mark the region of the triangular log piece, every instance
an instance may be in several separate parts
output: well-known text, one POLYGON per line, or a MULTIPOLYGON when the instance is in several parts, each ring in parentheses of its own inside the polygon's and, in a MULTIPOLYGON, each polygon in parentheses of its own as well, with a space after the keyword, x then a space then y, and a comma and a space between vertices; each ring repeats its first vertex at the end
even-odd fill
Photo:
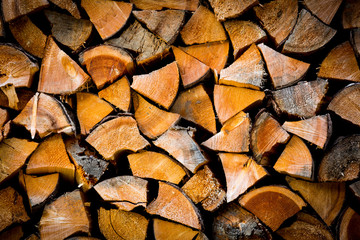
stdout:
POLYGON ((77 189, 72 192, 66 193, 58 198, 53 202, 46 206, 43 212, 43 214, 40 220, 39 227, 40 235, 41 239, 52 239, 56 240, 64 239, 75 233, 81 233, 90 234, 90 220, 87 212, 84 205, 84 198, 82 195, 81 191, 77 189))
POLYGON ((305 9, 302 9, 300 13, 296 24, 292 32, 289 37, 286 41, 283 48, 283 53, 289 53, 303 55, 309 55, 317 51, 323 47, 333 38, 337 31, 326 25, 319 20, 305 9))
POLYGON ((164 182, 159 182, 159 189, 158 194, 156 199, 147 206, 146 210, 149 214, 154 215, 158 215, 162 217, 185 225, 193 228, 201 230, 203 225, 200 213, 196 207, 188 197, 179 188, 164 182))
POLYGON ((131 154, 127 156, 130 166, 133 175, 143 178, 151 178, 168 182, 176 184, 179 184, 186 174, 185 170, 178 164, 172 159, 166 155, 161 153, 149 151, 143 151, 143 152, 131 154))
POLYGON ((343 0, 304 0, 304 4, 306 8, 312 12, 315 15, 323 22, 328 25, 332 22, 332 20, 340 6, 343 0))
POLYGON ((343 205, 345 198, 345 191, 346 191, 344 183, 318 183, 299 180, 290 177, 286 177, 286 180, 291 188, 295 191, 299 192, 300 194, 320 216, 326 224, 330 226, 339 213, 343 205))
POLYGON ((125 76, 118 80, 107 87, 98 92, 99 97, 104 99, 116 107, 125 112, 129 112, 130 108, 131 101, 131 97, 130 84, 128 78, 125 76))
POLYGON ((349 185, 349 188, 354 196, 359 200, 360 200, 360 180, 357 181, 349 185))
POLYGON ((21 223, 26 222, 30 219, 27 213, 23 204, 23 199, 21 195, 14 189, 11 187, 6 187, 8 188, 1 189, 0 192, 0 231, 4 230, 6 228, 15 223, 21 223))
POLYGON ((123 210, 130 211, 134 208, 140 206, 146 207, 147 203, 147 188, 148 182, 142 178, 131 176, 118 176, 103 181, 99 183, 94 186, 95 191, 100 195, 103 200, 117 206, 119 209, 123 210))
POLYGON ((337 182, 350 181, 358 178, 360 171, 360 135, 351 135, 345 137, 339 138, 335 143, 325 154, 320 164, 318 175, 319 181, 333 181, 337 182))
POLYGON ((214 11, 216 17, 218 21, 224 21, 231 18, 235 18, 239 16, 259 3, 258 0, 209 0, 210 3, 214 11))
POLYGON ((10 106, 11 100, 11 96, 10 99, 1 89, 0 92, 0 107, 2 107, 14 109, 19 111, 23 110, 26 105, 29 101, 34 95, 35 94, 32 90, 25 88, 16 88, 15 91, 17 98, 18 102, 14 105, 10 106))
POLYGON ((71 134, 75 131, 74 123, 70 119, 67 114, 65 109, 60 101, 49 95, 42 93, 36 94, 29 101, 24 108, 17 117, 13 119, 13 123, 24 126, 31 134, 33 138, 37 132, 41 139, 52 133, 62 133, 71 134))
POLYGON ((131 13, 133 7, 131 3, 113 1, 101 0, 94 1, 90 0, 81 0, 81 6, 83 7, 103 40, 109 38, 122 29, 122 28, 126 23, 131 13))
POLYGON ((252 44, 237 60, 228 67, 220 71, 220 75, 219 84, 229 85, 239 87, 244 87, 259 90, 263 88, 265 84, 266 80, 265 76, 267 75, 264 66, 264 62, 256 45, 252 44))
POLYGON ((34 62, 23 52, 16 48, 12 46, 6 45, 0 45, 0 70, 1 74, 0 79, 0 85, 1 87, 6 85, 11 84, 15 87, 25 87, 30 88, 32 84, 34 74, 39 70, 38 63, 34 62))
POLYGON ((72 162, 75 166, 76 170, 75 176, 76 182, 81 189, 85 192, 92 188, 99 180, 106 170, 109 164, 109 162, 103 160, 97 157, 86 148, 81 146, 79 140, 74 138, 70 138, 65 140, 65 144, 67 152, 72 162))
POLYGON ((344 0, 344 6, 342 14, 342 24, 344 29, 357 28, 359 28, 360 26, 360 2, 356 0, 344 0))
POLYGON ((153 101, 167 109, 169 109, 173 102, 177 94, 179 86, 179 73, 177 65, 175 61, 163 67, 148 74, 138 75, 133 76, 133 82, 131 88, 153 101))
POLYGON ((139 22, 135 20, 127 29, 123 31, 121 35, 117 38, 112 39, 106 42, 106 43, 111 45, 128 49, 137 53, 136 61, 138 65, 146 65, 156 60, 164 58, 165 56, 169 54, 170 47, 166 42, 158 38, 153 34, 142 26, 139 22))
POLYGON ((331 233, 327 228, 321 221, 307 213, 299 212, 296 216, 296 220, 290 226, 284 227, 276 231, 276 234, 280 235, 282 239, 287 240, 301 239, 314 240, 320 240, 318 239, 327 240, 333 240, 334 238, 331 233))
POLYGON ((236 153, 243 152, 249 152, 250 136, 250 130, 252 125, 249 115, 243 112, 240 112, 226 122, 221 129, 219 133, 216 134, 201 144, 206 147, 215 151, 226 152, 232 152, 236 153))
POLYGON ((27 165, 26 170, 26 174, 43 174, 54 173, 58 172, 62 178, 66 180, 71 183, 75 182, 74 181, 75 173, 75 166, 71 163, 66 151, 64 143, 61 134, 57 134, 51 136, 40 143, 38 147, 31 156, 27 165))
POLYGON ((360 215, 351 208, 349 206, 344 212, 338 225, 339 231, 339 239, 341 240, 354 239, 359 239, 360 237, 360 233, 358 230, 360 219, 360 215))
POLYGON ((359 58, 360 56, 360 28, 355 28, 357 29, 352 29, 350 32, 350 40, 352 45, 354 49, 354 51, 357 57, 359 58))
POLYGON ((54 11, 45 10, 45 14, 47 18, 51 24, 52 28, 51 29, 52 34, 55 39, 64 45, 68 46, 71 50, 75 51, 75 52, 82 48, 85 42, 89 39, 92 32, 92 24, 89 20, 83 19, 77 19, 71 16, 65 14, 61 14, 54 11))
POLYGON ((210 71, 210 67, 200 61, 194 57, 188 54, 182 50, 176 47, 172 46, 172 48, 179 70, 179 71, 184 88, 187 88, 192 86, 196 84, 202 80, 208 75, 210 71))
POLYGON ((298 1, 294 0, 277 0, 262 4, 264 5, 253 7, 256 15, 263 27, 267 32, 272 40, 274 41, 276 46, 279 47, 287 38, 295 26, 298 15, 298 1))
POLYGON ((224 23, 225 28, 229 35, 234 51, 233 53, 234 59, 237 59, 251 44, 256 43, 264 42, 266 39, 266 33, 256 24, 250 21, 238 20, 229 20, 224 23))
POLYGON ((102 207, 98 211, 98 219, 99 227, 100 231, 106 239, 118 240, 129 239, 145 240, 146 238, 149 221, 148 219, 138 213, 125 211, 116 209, 110 209, 108 210, 102 207))
POLYGON ((76 4, 73 0, 48 0, 51 2, 61 8, 66 10, 74 17, 78 19, 82 18, 81 17, 80 12, 76 4))
POLYGON ((165 132, 171 127, 175 125, 180 119, 180 115, 176 113, 168 112, 158 108, 147 101, 142 97, 139 94, 133 93, 133 100, 135 115, 134 115, 140 130, 143 134, 152 139, 156 138, 165 132))
POLYGON ((263 44, 258 45, 258 46, 263 56, 273 85, 276 90, 281 88, 290 86, 296 83, 304 77, 308 70, 310 66, 310 64, 303 62, 293 58, 291 58, 278 52, 263 44))
POLYGON ((274 100, 273 104, 276 111, 280 114, 285 114, 291 117, 304 118, 309 118, 315 116, 319 110, 323 101, 328 88, 328 80, 318 79, 310 82, 302 81, 296 85, 292 86, 282 89, 274 91, 272 93, 274 100))
POLYGON ((93 48, 87 49, 79 55, 79 59, 82 65, 86 67, 87 71, 90 75, 97 88, 100 89, 107 84, 111 83, 120 77, 125 74, 133 74, 135 68, 135 64, 130 54, 126 51, 121 48, 108 45, 100 45, 93 48))
POLYGON ((243 88, 234 87, 230 86, 219 85, 215 85, 214 90, 214 104, 216 112, 220 122, 223 124, 229 119, 234 116, 241 111, 244 111, 259 105, 261 104, 265 96, 264 92, 260 91, 243 88))
POLYGON ((263 167, 259 165, 250 157, 244 154, 223 153, 219 153, 226 179, 227 191, 227 203, 232 201, 245 192, 248 188, 252 187, 255 183, 267 175, 266 171, 263 167))
POLYGON ((140 9, 149 10, 160 10, 164 8, 176 9, 181 10, 195 11, 197 8, 199 4, 199 0, 182 0, 184 1, 172 0, 161 1, 155 0, 130 0, 131 3, 135 4, 136 7, 140 9))
POLYGON ((9 138, 3 140, 0 144, 0 157, 1 155, 0 166, 1 171, 0 174, 0 183, 15 175, 18 171, 25 163, 26 160, 37 147, 39 143, 29 141, 24 139, 14 138, 9 138))
POLYGON ((254 215, 238 205, 237 203, 230 203, 224 208, 220 211, 217 214, 214 218, 214 221, 212 227, 212 234, 215 239, 272 239, 270 232, 267 229, 254 215))
POLYGON ((108 121, 102 124, 93 130, 85 140, 91 145, 107 160, 115 160, 118 154, 124 151, 129 150, 135 152, 144 148, 149 145, 148 141, 140 135, 137 125, 136 121, 131 117, 126 116, 124 117, 118 117, 114 119, 108 121))
POLYGON ((100 98, 96 95, 92 93, 82 92, 78 92, 76 95, 76 108, 77 116, 80 126, 81 130, 81 134, 87 135, 93 127, 105 117, 113 111, 113 109, 110 104, 100 98))
POLYGON ((41 67, 39 79, 38 91, 53 94, 70 94, 80 90, 90 78, 76 62, 72 59, 63 51, 59 48, 55 42, 52 37, 49 37, 47 43, 45 54, 41 67))
POLYGON ((304 142, 300 138, 296 136, 292 136, 290 140, 287 144, 284 150, 278 159, 273 167, 276 171, 283 174, 287 174, 291 176, 302 178, 308 180, 313 180, 313 173, 315 168, 313 159, 310 151, 304 142))
POLYGON ((275 118, 269 113, 264 111, 257 116, 255 122, 251 131, 250 143, 253 154, 257 162, 262 165, 271 165, 272 161, 271 156, 281 144, 285 144, 290 139, 290 135, 283 129, 275 118))
POLYGON ((352 47, 349 41, 347 41, 333 48, 321 64, 320 69, 318 73, 318 77, 323 78, 331 79, 344 80, 356 82, 360 82, 360 70, 352 47))
POLYGON ((37 57, 42 58, 44 57, 47 38, 47 36, 32 22, 28 16, 24 16, 10 23, 9 24, 9 28, 13 36, 18 43, 28 52, 37 57))
POLYGON ((186 45, 199 44, 210 42, 223 41, 227 40, 226 34, 224 29, 222 25, 216 18, 213 12, 201 4, 189 20, 184 26, 180 32, 181 37, 186 45))
POLYGON ((200 148, 197 144, 192 137, 193 137, 194 131, 193 129, 181 128, 179 127, 175 129, 170 129, 153 142, 154 145, 166 151, 189 170, 195 174, 196 170, 209 161, 204 157, 200 148))
POLYGON ((187 240, 194 239, 197 235, 199 232, 192 229, 183 225, 155 218, 154 220, 153 218, 153 228, 154 236, 156 240, 166 240, 170 239, 175 240, 187 240))
MULTIPOLYGON (((0 239, 15 240, 23 239, 24 234, 22 225, 16 225, 14 226, 9 228, 5 230, 0 233, 0 239)), ((33 240, 28 237, 27 236, 26 240, 33 240)))
POLYGON ((294 215, 302 209, 306 204, 300 197, 288 189, 284 187, 280 186, 266 186, 251 191, 240 198, 239 203, 246 209, 251 212, 261 220, 265 224, 275 232, 285 220, 294 215))
POLYGON ((175 41, 184 22, 185 18, 185 12, 178 10, 166 10, 162 11, 148 10, 141 11, 133 11, 134 16, 136 17, 138 21, 144 23, 148 29, 161 38, 169 44, 171 44, 175 41))
POLYGON ((170 112, 174 112, 180 114, 182 118, 197 124, 208 131, 212 133, 216 133, 216 124, 215 115, 213 107, 211 100, 205 90, 202 84, 192 88, 184 91, 179 94, 172 107, 170 112))
POLYGON ((5 22, 9 22, 19 17, 35 12, 39 11, 49 6, 49 4, 47 0, 34 0, 30 1, 16 0, 3 0, 2 3, 2 11, 5 22))

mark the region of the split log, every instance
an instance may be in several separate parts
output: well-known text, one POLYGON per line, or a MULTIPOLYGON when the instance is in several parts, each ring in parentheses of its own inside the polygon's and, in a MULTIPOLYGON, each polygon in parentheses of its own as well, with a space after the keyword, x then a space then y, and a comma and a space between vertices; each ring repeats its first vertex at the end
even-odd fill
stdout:
MULTIPOLYGON (((4 231, 0 233, 0 239, 14 240, 18 240, 23 239, 24 232, 23 231, 22 225, 17 225, 13 227, 4 231)), ((26 240, 28 240, 27 238, 26 240)))
POLYGON ((57 6, 68 11, 72 16, 78 19, 82 18, 81 17, 80 12, 76 4, 73 0, 48 0, 57 6))
POLYGON ((131 97, 130 84, 128 78, 125 76, 118 80, 107 87, 98 92, 99 97, 102 98, 116 107, 125 112, 130 112, 131 97))
POLYGON ((235 18, 241 15, 248 10, 259 3, 258 0, 234 0, 236 1, 230 0, 209 0, 210 3, 214 11, 216 17, 218 21, 224 21, 228 19, 235 18))
POLYGON ((263 61, 259 51, 255 44, 252 44, 237 60, 228 67, 220 71, 220 75, 219 84, 229 85, 239 87, 251 88, 252 89, 259 90, 263 88, 265 84, 266 80, 265 78, 266 74, 263 61))
MULTIPOLYGON (((226 200, 226 193, 224 189, 222 188, 217 188, 213 191, 209 193, 211 194, 201 202, 202 208, 207 211, 212 212, 214 212, 220 208, 226 200)), ((205 235, 205 237, 200 234, 199 233, 197 240, 208 240, 208 239, 205 235)))
POLYGON ((26 105, 29 101, 34 95, 35 94, 32 90, 25 88, 18 88, 14 90, 17 98, 16 104, 11 104, 13 100, 12 100, 10 96, 9 97, 2 91, 0 91, 0 106, 2 107, 9 108, 21 111, 22 110, 23 110, 26 105))
POLYGON ((199 44, 210 42, 223 41, 227 40, 226 34, 224 29, 222 25, 216 18, 213 12, 212 13, 209 9, 202 5, 200 5, 190 19, 184 26, 180 32, 181 37, 186 45, 199 44))
POLYGON ((116 33, 121 30, 126 23, 131 13, 133 7, 131 3, 113 1, 101 0, 94 1, 90 0, 82 0, 81 5, 85 10, 89 17, 91 22, 93 23, 96 29, 103 40, 107 39, 111 37, 116 33))
POLYGON ((184 91, 179 94, 172 107, 171 112, 179 113, 181 117, 202 127, 211 133, 216 133, 216 126, 215 115, 212 103, 202 84, 192 88, 184 91))
POLYGON ((329 0, 331 1, 325 0, 319 0, 321 1, 315 0, 305 0, 304 3, 305 7, 308 9, 315 15, 323 22, 328 25, 332 22, 332 20, 334 17, 342 2, 342 0, 329 0))
POLYGON ((72 192, 66 193, 58 198, 53 202, 46 206, 41 217, 39 225, 40 235, 41 239, 64 239, 76 233, 82 232, 80 233, 90 234, 90 220, 87 214, 84 204, 84 198, 80 190, 75 190, 72 192))
POLYGON ((257 45, 260 50, 264 59, 273 85, 275 89, 279 89, 285 87, 291 86, 301 80, 306 74, 310 66, 310 64, 303 62, 293 58, 291 58, 278 52, 263 44, 257 45))
POLYGON ((282 52, 286 54, 288 53, 292 54, 305 55, 309 55, 317 51, 323 47, 333 38, 337 31, 334 29, 326 25, 319 20, 305 9, 302 9, 300 13, 296 24, 292 32, 286 41, 283 48, 282 52))
POLYGON ((199 0, 186 0, 182 1, 174 0, 165 0, 167 1, 161 0, 130 0, 131 3, 135 4, 136 7, 140 9, 149 10, 160 10, 164 8, 177 9, 182 10, 195 11, 197 8, 199 4, 199 0))
POLYGON ((261 104, 265 96, 264 92, 260 91, 243 88, 233 87, 231 86, 215 85, 214 90, 214 104, 216 112, 220 122, 223 124, 229 119, 234 116, 241 111, 245 111, 261 104))
POLYGON ((355 28, 357 29, 352 29, 350 32, 350 40, 356 55, 359 59, 360 55, 360 28, 355 28))
POLYGON ((168 129, 176 124, 180 119, 180 115, 175 113, 168 112, 158 108, 147 101, 139 95, 133 92, 133 101, 134 105, 135 115, 134 115, 140 130, 143 134, 152 139, 154 139, 158 137, 168 130, 168 129))
POLYGON ((192 172, 195 173, 200 167, 208 162, 208 161, 203 155, 200 148, 197 144, 193 139, 194 130, 189 128, 189 129, 179 127, 174 129, 170 129, 160 136, 157 140, 153 141, 153 144, 158 147, 165 150, 179 162, 192 172))
POLYGON ((4 20, 7 22, 9 22, 15 19, 25 15, 39 11, 49 6, 49 4, 47 0, 35 0, 31 1, 11 0, 3 0, 2 3, 2 8, 4 20))
POLYGON ((258 113, 250 135, 250 143, 253 155, 258 163, 262 165, 271 165, 272 162, 270 157, 278 148, 281 144, 285 144, 290 139, 290 135, 284 130, 273 116, 269 113, 264 111, 265 112, 258 113))
POLYGON ((344 29, 357 28, 359 28, 360 26, 360 21, 359 23, 360 17, 360 3, 356 0, 345 0, 344 6, 342 14, 342 24, 344 29))
POLYGON ((195 239, 195 238, 199 233, 199 232, 192 229, 183 225, 155 218, 154 220, 153 218, 153 228, 154 236, 156 240, 165 240, 169 239, 176 240, 190 240, 195 239))
POLYGON ((263 27, 267 32, 274 43, 278 47, 285 41, 295 26, 298 15, 298 2, 295 0, 276 0, 264 4, 259 6, 253 7, 256 15, 263 27))
POLYGON ((85 140, 91 145, 107 160, 115 160, 118 154, 124 151, 129 150, 135 152, 148 146, 149 145, 148 141, 141 136, 137 127, 136 121, 131 117, 124 116, 126 117, 118 117, 114 119, 108 121, 100 125, 91 132, 85 140))
POLYGON ((147 151, 143 151, 143 152, 131 154, 127 156, 130 166, 133 175, 143 178, 151 178, 168 182, 176 184, 179 184, 186 174, 183 168, 168 156, 157 152, 147 151))
POLYGON ((306 204, 300 197, 288 189, 284 187, 280 186, 266 186, 251 191, 240 198, 239 202, 244 208, 248 210, 254 214, 265 224, 275 232, 285 220, 294 215, 302 209, 306 204))
POLYGON ((165 218, 185 225, 193 228, 201 230, 203 226, 201 216, 197 208, 192 202, 179 188, 167 183, 159 182, 159 189, 157 198, 147 206, 146 211, 150 214, 154 215, 158 215, 165 218))
POLYGON ((254 43, 258 43, 266 41, 266 33, 256 24, 250 21, 238 20, 229 20, 224 23, 225 28, 228 33, 234 50, 233 54, 235 59, 237 59, 248 47, 254 43))
POLYGON ((347 208, 342 217, 340 221, 339 232, 339 239, 342 240, 358 239, 360 238, 360 234, 358 230, 358 228, 360 221, 360 215, 351 208, 349 208, 351 207, 347 208))
POLYGON ((351 136, 342 137, 338 139, 335 143, 325 154, 320 164, 318 175, 319 181, 332 181, 339 182, 350 181, 355 179, 359 177, 360 169, 360 163, 359 165, 360 157, 360 135, 349 135, 351 136))

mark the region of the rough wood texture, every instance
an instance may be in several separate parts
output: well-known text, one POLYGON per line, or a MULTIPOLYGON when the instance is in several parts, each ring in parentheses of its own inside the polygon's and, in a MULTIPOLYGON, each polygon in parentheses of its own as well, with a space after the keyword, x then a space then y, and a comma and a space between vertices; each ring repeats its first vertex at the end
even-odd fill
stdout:
POLYGON ((116 107, 125 112, 128 112, 130 109, 131 101, 131 97, 130 84, 128 78, 125 76, 118 80, 107 87, 98 92, 99 97, 104 99, 116 107))
POLYGON ((350 41, 353 47, 355 53, 358 58, 360 57, 360 28, 355 28, 357 29, 352 29, 350 33, 350 41))
POLYGON ((199 232, 192 229, 183 225, 155 218, 153 221, 153 226, 154 236, 156 240, 165 240, 169 239, 176 240, 184 240, 193 239, 197 236, 199 232))
MULTIPOLYGON (((14 225, 16 226, 7 229, 0 233, 0 239, 14 240, 18 240, 23 238, 24 234, 22 227, 22 225, 14 225)), ((30 240, 32 239, 26 238, 26 240, 30 240)))
POLYGON ((360 223, 360 215, 351 208, 347 208, 342 217, 339 225, 339 236, 338 236, 340 240, 352 240, 359 239, 360 237, 360 232, 358 231, 358 227, 360 223))
POLYGON ((44 8, 49 6, 49 4, 47 0, 34 0, 30 1, 12 0, 3 0, 2 3, 2 10, 4 19, 7 23, 15 19, 28 14, 39 11, 44 8))
POLYGON ((302 9, 294 29, 284 44, 283 53, 289 53, 303 55, 308 55, 313 53, 317 51, 323 47, 333 38, 337 31, 326 25, 319 20, 305 9, 302 9))
POLYGON ((131 3, 135 4, 136 7, 141 9, 148 10, 160 10, 164 8, 177 9, 182 10, 195 11, 197 8, 199 4, 199 0, 186 0, 182 1, 174 0, 130 0, 131 3))
POLYGON ((10 106, 11 100, 3 91, 0 91, 0 106, 3 107, 18 110, 20 111, 23 110, 26 105, 29 101, 34 95, 35 94, 32 90, 24 88, 17 88, 15 90, 18 101, 16 105, 14 105, 10 106))
POLYGON ((80 12, 76 4, 73 0, 48 0, 51 2, 61 8, 66 10, 74 17, 78 19, 82 18, 81 17, 80 12))
POLYGON ((342 14, 342 24, 344 29, 356 28, 360 27, 360 5, 359 1, 355 0, 344 0, 344 6, 342 14))
POLYGON ((210 3, 214 11, 216 17, 218 21, 224 21, 231 18, 235 18, 239 16, 259 3, 258 0, 209 0, 210 3))
POLYGON ((264 58, 266 65, 268 71, 273 85, 275 89, 279 89, 285 87, 291 86, 303 78, 307 72, 310 66, 310 64, 303 62, 293 58, 291 58, 278 52, 263 44, 258 45, 258 46, 264 58))
POLYGON ((342 2, 342 0, 314 0, 304 0, 304 4, 307 9, 308 9, 315 15, 323 22, 328 25, 330 24, 332 20, 340 6, 342 2))

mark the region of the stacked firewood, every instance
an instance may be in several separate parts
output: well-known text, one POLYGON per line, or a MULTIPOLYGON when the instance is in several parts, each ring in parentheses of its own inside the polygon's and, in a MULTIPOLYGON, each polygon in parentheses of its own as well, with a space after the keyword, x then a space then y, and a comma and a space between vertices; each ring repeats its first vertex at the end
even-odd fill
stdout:
POLYGON ((0 239, 264 239, 342 239, 360 239, 360 69, 360 1, 356 0, 147 0, 118 1, 114 0, 2 0, 0 30, 0 239))

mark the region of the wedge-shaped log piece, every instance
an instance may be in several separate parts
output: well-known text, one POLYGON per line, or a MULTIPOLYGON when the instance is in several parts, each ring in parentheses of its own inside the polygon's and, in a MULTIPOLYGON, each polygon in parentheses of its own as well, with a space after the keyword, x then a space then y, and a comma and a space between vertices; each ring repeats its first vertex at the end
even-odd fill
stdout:
POLYGON ((216 112, 220 122, 223 124, 229 119, 234 116, 241 111, 244 111, 261 104, 265 96, 264 92, 260 91, 243 88, 234 87, 230 86, 219 85, 215 85, 214 90, 214 104, 216 112))
POLYGON ((342 14, 342 24, 344 29, 357 28, 359 28, 360 26, 360 5, 359 1, 355 0, 345 0, 344 6, 342 14))
POLYGON ((199 4, 199 0, 186 0, 182 1, 174 0, 165 0, 167 1, 161 0, 130 0, 131 3, 135 4, 136 7, 140 9, 149 10, 160 10, 164 8, 177 9, 182 10, 195 11, 197 8, 199 4))
POLYGON ((211 5, 214 10, 215 15, 218 21, 225 21, 226 19, 235 18, 239 16, 254 6, 258 4, 258 0, 209 0, 209 1, 211 5))
POLYGON ((136 61, 138 65, 145 65, 162 58, 166 56, 169 52, 170 47, 163 40, 159 39, 153 34, 143 27, 141 25, 136 19, 119 37, 107 41, 107 44, 123 48, 128 49, 137 53, 136 61))
POLYGON ((262 42, 266 40, 266 34, 259 26, 254 23, 249 21, 239 20, 231 20, 224 23, 225 28, 228 33, 234 50, 233 54, 235 59, 237 59, 250 45, 254 43, 258 43, 262 42))
POLYGON ((236 86, 237 87, 244 87, 253 89, 257 90, 262 89, 264 85, 266 80, 265 78, 266 74, 263 61, 259 51, 255 44, 252 44, 248 50, 243 54, 233 63, 228 67, 220 71, 220 77, 219 82, 220 84, 236 86))
POLYGON ((93 127, 105 117, 113 111, 113 108, 105 101, 100 98, 96 95, 91 93, 82 92, 78 92, 76 94, 76 98, 77 106, 76 104, 77 113, 77 117, 79 121, 81 130, 81 134, 87 135, 93 127))
POLYGON ((201 149, 193 139, 194 129, 181 128, 179 127, 175 129, 170 129, 153 142, 154 145, 165 150, 166 151, 189 170, 194 173, 196 172, 198 168, 207 163, 208 161, 202 154, 201 149))
POLYGON ((169 182, 176 184, 179 184, 186 174, 185 170, 178 164, 173 160, 165 154, 149 151, 143 151, 143 152, 131 154, 127 156, 128 160, 129 160, 130 168, 134 176, 145 178, 151 178, 164 181, 169 182))
POLYGON ((360 234, 358 230, 358 228, 360 220, 360 215, 351 208, 350 207, 345 210, 339 223, 339 239, 341 240, 354 239, 358 239, 360 238, 360 234))
POLYGON ((108 210, 102 207, 98 211, 98 221, 100 230, 103 235, 106 239, 119 240, 128 239, 132 239, 145 240, 147 234, 147 230, 149 222, 150 221, 140 214, 134 212, 130 212, 116 209, 110 209, 108 210))
POLYGON ((273 167, 277 172, 284 174, 309 180, 312 180, 313 176, 314 168, 314 164, 311 153, 306 145, 300 138, 296 136, 292 136, 292 137, 286 146, 284 150, 278 159, 273 167))
POLYGON ((0 231, 4 230, 6 228, 15 223, 22 223, 27 221, 30 219, 27 213, 23 204, 23 199, 21 195, 14 189, 12 187, 8 187, 0 190, 0 231))
POLYGON ((246 209, 251 212, 261 220, 265 224, 275 232, 285 220, 294 215, 302 209, 306 204, 300 197, 288 189, 284 187, 280 186, 266 186, 251 191, 240 198, 239 203, 246 209))
POLYGON ((70 94, 81 89, 84 85, 89 79, 89 77, 77 63, 72 59, 63 51, 59 48, 55 42, 52 37, 49 37, 47 43, 45 54, 41 67, 39 79, 38 91, 53 94, 70 94))
POLYGON ((74 51, 78 51, 89 38, 92 32, 92 24, 89 20, 83 19, 77 19, 71 16, 65 14, 61 14, 54 11, 45 10, 45 14, 50 23, 51 23, 52 27, 51 31, 54 38, 62 44, 67 46, 74 51))
POLYGON ((289 177, 286 177, 286 180, 290 186, 293 190, 299 192, 300 194, 320 216, 329 227, 339 213, 343 205, 345 198, 345 191, 346 191, 344 183, 321 183, 309 182, 289 177))
POLYGON ((227 203, 232 201, 245 192, 248 188, 252 187, 255 183, 267 175, 266 171, 263 167, 259 165, 250 157, 244 154, 223 153, 219 153, 226 179, 227 189, 227 203))
POLYGON ((359 177, 360 169, 360 135, 352 135, 340 138, 339 138, 331 148, 327 151, 320 164, 318 176, 319 181, 333 181, 337 182, 350 181, 355 179, 359 177))
POLYGON ((147 101, 138 94, 133 93, 133 99, 135 114, 135 118, 141 132, 148 137, 152 139, 156 138, 165 132, 171 127, 175 125, 180 119, 180 115, 175 113, 168 112, 158 108, 147 101))
POLYGON ((169 239, 176 240, 187 240, 194 239, 199 233, 199 232, 192 229, 183 225, 155 218, 154 220, 153 218, 153 228, 154 236, 156 240, 165 240, 169 239))
POLYGON ((286 120, 282 126, 285 130, 298 136, 316 145, 322 149, 326 147, 326 144, 330 138, 332 131, 332 124, 331 119, 329 114, 321 115, 313 117, 308 119, 297 121, 290 122, 286 120))
POLYGON ((141 136, 137 127, 136 121, 131 117, 124 116, 126 117, 118 117, 114 119, 108 121, 102 124, 92 131, 86 139, 87 142, 91 145, 107 160, 115 160, 116 155, 124 151, 129 150, 135 152, 144 148, 149 145, 148 141, 141 136))
POLYGON ((126 23, 131 13, 133 5, 129 3, 113 1, 103 0, 91 1, 93 0, 82 0, 81 5, 85 10, 98 32, 103 40, 109 38, 122 29, 122 28, 126 23))
POLYGON ((39 226, 40 234, 41 239, 64 239, 75 233, 81 233, 90 234, 90 220, 86 211, 84 204, 84 198, 80 190, 75 190, 72 192, 66 193, 58 198, 53 202, 46 206, 41 217, 39 226))
POLYGON ((159 189, 157 198, 147 206, 146 211, 150 214, 154 215, 158 215, 165 218, 191 227, 197 229, 202 229, 202 220, 199 211, 189 198, 177 187, 173 185, 163 182, 159 182, 159 189))
POLYGON ((342 0, 319 0, 321 1, 315 0, 305 0, 304 3, 307 9, 308 9, 315 15, 323 22, 328 25, 330 24, 332 20, 340 6, 342 2, 342 0))
POLYGON ((78 19, 82 18, 81 17, 80 12, 76 4, 73 0, 48 0, 51 2, 61 8, 66 10, 74 17, 78 19))
POLYGON ((258 45, 258 46, 263 56, 270 76, 272 81, 273 86, 277 89, 290 86, 294 84, 303 78, 307 72, 310 66, 310 64, 303 62, 293 58, 291 58, 278 52, 263 44, 258 45))
POLYGON ((156 11, 154 10, 145 10, 143 11, 133 11, 133 13, 137 19, 139 21, 145 24, 148 29, 161 38, 169 44, 173 43, 177 37, 185 19, 185 11, 173 10, 156 11))
POLYGON ((289 53, 303 55, 309 55, 317 51, 323 47, 333 38, 337 31, 326 25, 319 20, 305 9, 302 9, 300 13, 296 24, 292 32, 289 37, 286 41, 283 48, 283 53, 289 53))
POLYGON ((68 117, 66 111, 60 101, 49 95, 42 93, 33 96, 29 101, 21 112, 13 121, 13 123, 18 124, 24 126, 27 130, 31 132, 32 137, 34 137, 36 133, 42 138, 52 133, 62 133, 72 134, 75 128, 74 125, 68 117))
POLYGON ((276 46, 280 45, 284 42, 291 32, 295 26, 298 15, 298 2, 295 0, 276 0, 263 4, 262 6, 258 6, 254 7, 254 9, 256 16, 260 21, 263 27, 267 32, 272 40, 274 41, 276 46))
POLYGON ((14 0, 3 0, 2 3, 2 10, 4 19, 7 23, 17 18, 34 12, 39 11, 44 8, 49 6, 49 4, 47 0, 34 0, 30 1, 14 0))
POLYGON ((192 88, 184 91, 180 93, 171 109, 171 111, 179 114, 185 119, 199 125, 208 131, 212 133, 216 133, 216 126, 215 115, 212 103, 203 86, 199 85, 192 88))
MULTIPOLYGON (((23 110, 26 105, 29 101, 34 95, 35 94, 32 90, 25 88, 18 88, 14 90, 17 98, 16 100, 16 104, 10 106, 11 102, 11 97, 9 98, 1 89, 0 92, 0 106, 2 107, 14 109, 19 111, 23 110)), ((7 85, 10 86, 12 85, 7 85)))
POLYGON ((201 144, 206 147, 215 151, 226 152, 232 152, 236 153, 243 152, 248 152, 249 150, 250 138, 251 120, 248 114, 244 113, 245 112, 240 112, 226 122, 221 129, 219 133, 216 134, 201 144))
POLYGON ((354 49, 354 51, 357 57, 359 58, 360 56, 360 28, 355 28, 357 29, 352 29, 350 33, 350 40, 352 45, 354 49))
POLYGON ((283 113, 292 117, 305 118, 309 118, 315 116, 319 110, 328 88, 328 80, 319 79, 310 82, 302 81, 296 85, 275 91, 272 92, 274 100, 273 104, 275 109, 278 113, 283 113))
POLYGON ((351 46, 349 40, 336 47, 332 50, 330 52, 321 64, 320 71, 319 69, 318 77, 323 78, 352 81, 355 82, 360 82, 360 70, 352 47, 351 46))
POLYGON ((98 92, 99 97, 104 99, 115 106, 116 107, 125 112, 129 112, 130 108, 131 101, 131 97, 130 84, 128 78, 125 76, 119 80, 113 83, 107 87, 98 92))
POLYGON ((281 144, 285 144, 289 140, 290 136, 280 125, 276 119, 269 113, 264 111, 257 116, 251 132, 251 143, 250 141, 252 151, 255 158, 259 164, 264 165, 271 165, 272 162, 270 157, 276 150, 281 144))
POLYGON ((131 86, 133 89, 151 100, 167 109, 169 109, 175 98, 177 94, 179 86, 179 73, 178 68, 176 62, 172 62, 164 67, 154 71, 148 74, 138 75, 133 76, 133 82, 131 86))
POLYGON ((29 141, 24 139, 14 138, 10 138, 8 139, 4 139, 0 144, 0 157, 1 155, 0 164, 0 170, 1 168, 0 177, 0 183, 16 174, 20 168, 24 165, 26 160, 37 147, 39 143, 29 141))

